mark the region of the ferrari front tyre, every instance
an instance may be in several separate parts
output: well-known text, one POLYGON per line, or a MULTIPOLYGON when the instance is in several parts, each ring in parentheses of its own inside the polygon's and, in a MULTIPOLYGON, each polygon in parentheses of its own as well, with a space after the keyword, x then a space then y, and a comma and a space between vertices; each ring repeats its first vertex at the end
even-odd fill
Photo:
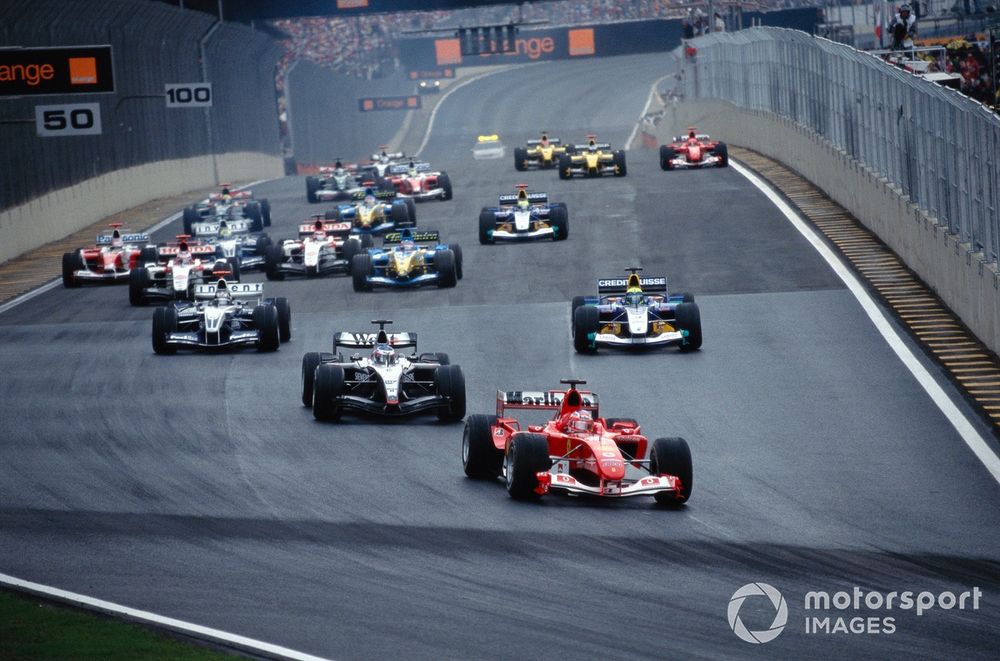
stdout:
POLYGON ((372 257, 367 252, 353 256, 351 264, 351 272, 354 290, 357 292, 364 292, 372 290, 372 286, 368 279, 373 273, 372 257))
POLYGON ((723 142, 719 142, 712 151, 713 155, 719 157, 718 167, 727 167, 729 162, 727 145, 723 142))
POLYGON ((270 205, 269 200, 265 198, 260 201, 260 205, 261 209, 263 225, 267 227, 271 226, 271 209, 270 205))
POLYGON ((537 474, 548 470, 552 467, 547 438, 543 435, 530 433, 518 433, 513 436, 504 458, 506 488, 511 497, 517 499, 527 499, 534 498, 539 495, 536 490, 539 485, 537 474))
POLYGON ((202 221, 201 215, 194 206, 188 206, 183 211, 182 218, 184 234, 189 235, 193 235, 193 225, 202 221))
POLYGON ((279 321, 277 309, 272 305, 256 305, 252 313, 253 326, 258 331, 259 335, 257 346, 260 351, 271 352, 276 351, 280 345, 279 321))
POLYGON ((85 266, 83 260, 79 252, 68 252, 63 254, 62 261, 62 279, 64 287, 71 288, 79 286, 79 283, 76 278, 76 270, 82 270, 85 266))
POLYGON ((456 257, 454 252, 448 248, 443 250, 439 250, 434 253, 434 266, 438 274, 437 284, 439 288, 454 287, 457 282, 457 276, 456 257))
POLYGON ((662 144, 659 149, 659 154, 660 166, 662 170, 667 171, 673 169, 672 160, 676 157, 676 153, 673 148, 662 144))
POLYGON ((496 227, 496 218, 494 212, 485 208, 481 212, 479 218, 479 242, 484 245, 495 243, 492 234, 496 227))
POLYGON ((549 221, 554 230, 553 239, 557 241, 563 240, 568 237, 568 212, 565 206, 555 206, 550 209, 549 217, 549 221))
POLYGON ((558 175, 560 179, 570 179, 572 176, 572 160, 570 156, 566 155, 562 155, 559 157, 558 168, 559 168, 558 175))
POLYGON ((573 341, 575 350, 579 353, 596 353, 596 344, 593 337, 599 331, 599 311, 597 307, 592 305, 582 305, 573 314, 573 341))
POLYGON ((334 421, 340 418, 342 408, 338 399, 343 396, 346 390, 344 369, 340 366, 332 364, 319 364, 316 369, 313 390, 312 405, 314 418, 323 421, 334 421))
POLYGON ((452 244, 448 247, 454 254, 455 258, 456 276, 459 280, 463 278, 463 259, 461 246, 457 244, 452 244))
POLYGON ((313 396, 315 375, 316 369, 321 363, 321 354, 318 352, 309 352, 303 355, 301 373, 301 399, 303 406, 312 406, 313 402, 313 396))
POLYGON ((437 178, 438 186, 443 189, 442 200, 451 200, 453 197, 453 191, 450 177, 445 172, 441 172, 437 178))
POLYGON ((146 304, 147 300, 145 289, 150 286, 151 280, 148 269, 144 267, 138 267, 130 270, 129 275, 129 301, 131 306, 141 306, 146 304))
POLYGON ((685 503, 690 497, 693 486, 693 468, 691 454, 688 444, 683 438, 659 438, 654 441, 650 453, 650 474, 654 476, 671 475, 681 479, 681 489, 679 493, 661 492, 653 495, 657 503, 667 505, 679 505, 685 503))
POLYGON ((143 265, 153 263, 153 264, 157 263, 159 259, 157 246, 146 246, 141 249, 140 254, 137 260, 137 263, 143 265))
POLYGON ((527 149, 523 147, 515 147, 514 152, 514 159, 515 169, 518 171, 524 171, 528 169, 527 158, 527 149))
POLYGON ((465 417, 466 409, 466 393, 464 375, 459 365, 441 365, 436 368, 434 377, 437 394, 446 399, 446 403, 437 409, 437 414, 439 419, 443 421, 458 421, 465 417))
POLYGON ((702 345, 702 330, 700 316, 700 311, 696 303, 690 302, 685 302, 678 305, 675 312, 675 320, 677 328, 688 333, 680 347, 682 351, 693 351, 699 349, 702 345))
POLYGON ((318 178, 314 176, 307 176, 305 181, 307 198, 309 203, 317 203, 319 200, 316 194, 321 188, 321 184, 318 178))
POLYGON ((291 329, 290 325, 291 315, 291 309, 287 298, 283 297, 275 298, 274 304, 277 311, 278 319, 279 339, 281 343, 285 343, 291 340, 291 329))
POLYGON ((493 442, 493 427, 497 420, 496 416, 476 414, 468 417, 463 433, 462 444, 462 459, 464 472, 469 478, 486 479, 494 479, 501 474, 504 455, 502 450, 497 448, 493 442))
POLYGON ((260 202, 252 201, 246 204, 244 208, 244 216, 251 221, 250 226, 250 232, 259 232, 263 231, 263 217, 260 202))
POLYGON ((265 254, 265 273, 268 280, 284 280, 284 273, 280 271, 284 258, 284 251, 282 245, 278 244, 269 246, 265 254))
POLYGON ((623 177, 627 175, 626 156, 624 150, 618 150, 613 153, 613 163, 616 169, 615 176, 623 177))
POLYGON ((155 354, 167 355, 176 353, 176 347, 167 341, 167 334, 177 331, 178 323, 178 317, 176 309, 172 307, 162 307, 154 310, 152 325, 152 343, 155 354))

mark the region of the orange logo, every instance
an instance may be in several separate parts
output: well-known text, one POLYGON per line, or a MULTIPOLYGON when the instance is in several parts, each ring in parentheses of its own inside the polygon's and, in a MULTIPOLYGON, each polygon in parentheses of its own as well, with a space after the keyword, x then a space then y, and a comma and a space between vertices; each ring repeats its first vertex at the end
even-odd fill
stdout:
POLYGON ((407 98, 406 103, 408 107, 413 108, 418 107, 419 99, 416 97, 411 96, 407 98))
POLYGON ((72 85, 82 85, 97 84, 98 80, 96 62, 95 57, 81 57, 79 58, 69 58, 70 81, 72 85))
POLYGON ((595 55, 595 49, 594 30, 591 28, 575 29, 568 31, 569 43, 569 56, 576 56, 595 55))
POLYGON ((374 101, 371 99, 364 99, 362 103, 363 110, 369 111, 374 109, 374 101))
POLYGON ((436 62, 440 65, 451 64, 461 64, 462 60, 460 42, 458 39, 437 39, 435 42, 436 62))

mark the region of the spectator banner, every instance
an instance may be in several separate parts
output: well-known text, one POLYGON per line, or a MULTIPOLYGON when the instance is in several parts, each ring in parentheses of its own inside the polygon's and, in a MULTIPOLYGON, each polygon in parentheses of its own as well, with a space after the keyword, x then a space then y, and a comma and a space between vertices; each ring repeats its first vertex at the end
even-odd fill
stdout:
POLYGON ((421 108, 421 97, 414 95, 407 96, 373 97, 359 98, 359 110, 362 112, 368 112, 384 110, 412 110, 421 108))
POLYGON ((49 48, 22 48, 0 49, 0 96, 25 96, 92 93, 114 93, 112 50, 111 45, 49 48))
POLYGON ((429 80, 438 79, 450 79, 455 77, 455 69, 452 67, 443 67, 445 68, 414 70, 409 70, 408 75, 411 80, 416 80, 425 79, 429 80))

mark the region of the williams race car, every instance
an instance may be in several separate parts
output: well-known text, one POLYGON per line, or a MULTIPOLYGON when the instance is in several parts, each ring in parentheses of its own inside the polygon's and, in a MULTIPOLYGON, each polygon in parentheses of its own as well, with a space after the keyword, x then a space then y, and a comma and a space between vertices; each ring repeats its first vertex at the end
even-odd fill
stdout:
POLYGON ((603 278, 598 281, 598 297, 577 296, 573 299, 571 313, 574 346, 577 352, 594 353, 599 346, 633 348, 644 348, 678 345, 682 351, 698 350, 702 344, 700 312, 693 296, 687 293, 667 295, 667 277, 639 277, 640 267, 631 267, 627 278, 617 277, 603 278))
POLYGON ((195 285, 195 303, 176 303, 172 306, 157 308, 154 312, 152 327, 152 344, 156 354, 172 354, 182 347, 208 349, 234 348, 252 346, 262 351, 276 351, 280 343, 290 341, 290 308, 285 298, 263 299, 263 283, 227 283, 223 278, 216 283, 195 285))
POLYGON ((353 257, 371 244, 371 235, 364 235, 359 238, 349 236, 352 226, 350 222, 326 220, 323 216, 313 216, 312 222, 299 225, 299 239, 287 239, 268 247, 266 258, 265 272, 268 280, 282 280, 287 275, 312 276, 323 276, 336 273, 345 274, 350 272, 353 257))
POLYGON ((615 176, 626 176, 627 172, 625 153, 621 150, 612 151, 609 144, 596 142, 596 136, 588 135, 587 146, 572 146, 567 149, 567 153, 559 156, 559 179, 569 179, 575 176, 595 177, 609 174, 615 176))
POLYGON ((498 241, 510 241, 544 239, 562 240, 568 238, 568 211, 565 203, 549 203, 547 193, 542 192, 528 193, 526 184, 518 184, 516 193, 500 195, 498 207, 485 207, 481 210, 479 218, 479 240, 481 244, 489 244, 498 241))
POLYGON ((414 224, 416 219, 415 204, 412 199, 396 199, 395 191, 386 191, 367 188, 364 192, 355 195, 356 203, 339 205, 325 214, 328 219, 346 221, 352 224, 351 233, 358 235, 375 235, 414 224))
POLYGON ((178 235, 176 243, 160 245, 157 249, 157 262, 138 265, 129 272, 129 303, 134 306, 185 299, 193 299, 196 285, 212 282, 225 277, 233 282, 238 281, 240 276, 239 260, 235 257, 224 259, 217 256, 217 247, 211 245, 194 242, 189 243, 187 235, 178 235))
POLYGON ((462 254, 460 245, 439 244, 439 233, 435 231, 422 231, 408 228, 385 236, 382 248, 370 248, 365 252, 354 256, 351 268, 354 290, 360 292, 369 291, 376 286, 399 287, 412 287, 428 284, 435 284, 439 287, 453 287, 462 276, 462 254))
POLYGON ((399 197, 412 199, 417 201, 436 200, 448 200, 453 198, 452 187, 449 176, 443 171, 433 171, 429 163, 416 163, 412 161, 405 165, 400 164, 391 166, 387 169, 386 176, 387 181, 391 184, 399 197))
POLYGON ((132 233, 121 231, 121 224, 110 224, 112 233, 99 235, 94 246, 62 254, 62 277, 63 285, 68 288, 76 287, 88 282, 123 282, 128 280, 130 270, 141 264, 157 261, 156 246, 149 246, 149 236, 143 233, 132 233))
POLYGON ((335 333, 333 343, 333 353, 306 353, 302 361, 302 403, 311 407, 317 420, 338 420, 343 412, 350 411, 386 416, 398 416, 434 411, 441 420, 460 420, 465 416, 466 400, 464 376, 459 365, 450 365, 447 353, 416 353, 417 337, 415 333, 386 333, 385 326, 393 322, 386 320, 374 320, 380 326, 377 333, 335 333), (340 352, 340 348, 360 350, 346 359, 340 352), (403 355, 401 349, 412 349, 412 353, 403 355))
POLYGON ((265 226, 271 226, 270 204, 267 199, 255 200, 252 191, 246 190, 232 192, 229 184, 222 184, 222 189, 220 193, 210 195, 208 199, 185 208, 182 213, 184 233, 193 236, 193 225, 200 222, 211 221, 220 218, 245 218, 249 220, 251 225, 251 232, 261 232, 265 226))
MULTIPOLYGON (((195 223, 192 225, 193 237, 204 243, 215 247, 217 258, 229 260, 231 257, 238 261, 241 272, 264 267, 267 250, 273 243, 268 234, 251 234, 251 221, 234 217, 223 217, 210 222, 195 223)), ((236 215, 232 209, 232 216, 236 215)))
POLYGON ((519 499, 535 498, 552 492, 618 498, 651 495, 659 504, 680 506, 689 499, 693 485, 693 470, 689 447, 683 438, 658 438, 650 444, 636 420, 625 418, 600 418, 597 394, 576 389, 583 380, 567 379, 560 382, 570 386, 567 391, 551 390, 544 392, 516 391, 498 391, 496 416, 471 415, 465 425, 462 444, 462 463, 467 477, 493 480, 503 475, 509 496, 519 499), (507 415, 510 409, 555 410, 555 416, 544 425, 530 424, 523 428, 517 419, 507 415))
POLYGON ((687 137, 681 136, 676 136, 671 144, 660 146, 659 155, 661 169, 666 170, 712 167, 725 167, 729 164, 727 145, 723 142, 711 140, 709 134, 697 134, 695 127, 689 127, 687 137))
POLYGON ((517 147, 514 151, 515 170, 522 171, 535 168, 542 169, 555 168, 559 163, 560 157, 567 154, 567 149, 558 138, 550 138, 544 132, 539 140, 529 140, 526 147, 517 147))

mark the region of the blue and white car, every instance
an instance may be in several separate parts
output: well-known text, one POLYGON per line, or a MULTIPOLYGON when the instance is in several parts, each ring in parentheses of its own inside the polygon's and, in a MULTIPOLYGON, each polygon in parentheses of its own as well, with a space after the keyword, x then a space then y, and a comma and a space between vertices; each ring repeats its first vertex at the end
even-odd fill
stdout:
POLYGON ((427 284, 435 284, 439 287, 454 287, 462 276, 462 254, 460 246, 453 244, 442 244, 439 240, 439 232, 407 228, 400 231, 385 235, 382 248, 372 248, 353 257, 351 272, 355 291, 369 291, 377 286, 394 287, 415 287, 427 284))
POLYGON ((234 259, 238 261, 241 271, 264 268, 267 250, 273 243, 267 234, 253 233, 253 222, 233 214, 207 222, 193 223, 191 228, 193 237, 216 248, 216 258, 229 260, 234 259))
POLYGON ((497 207, 485 207, 481 210, 479 220, 479 239, 481 244, 490 244, 500 241, 525 241, 546 239, 563 240, 568 237, 568 211, 565 203, 550 203, 546 192, 528 192, 526 184, 519 184, 515 193, 500 195, 497 207))

